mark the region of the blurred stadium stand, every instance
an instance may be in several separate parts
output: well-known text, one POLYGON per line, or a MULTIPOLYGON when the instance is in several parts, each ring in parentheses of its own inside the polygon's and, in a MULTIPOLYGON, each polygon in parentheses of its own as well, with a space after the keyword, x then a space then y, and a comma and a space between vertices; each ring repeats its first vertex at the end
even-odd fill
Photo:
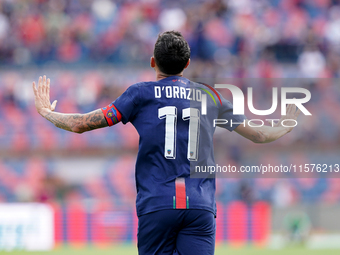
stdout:
POLYGON ((148 62, 158 33, 170 29, 179 29, 191 44, 192 59, 201 61, 205 69, 208 62, 228 77, 297 77, 339 77, 339 67, 340 13, 339 0, 265 0, 253 1, 249 0, 179 1, 161 1, 157 0, 141 1, 116 1, 102 0, 92 1, 62 0, 58 1, 46 0, 16 1, 2 0, 0 6, 0 64, 5 65, 23 66, 42 65, 98 64, 105 63, 143 65, 148 62), (287 69, 285 64, 297 64, 299 68, 287 69))
MULTIPOLYGON (((52 79, 51 98, 58 100, 57 110, 61 112, 86 112, 108 105, 130 85, 136 82, 155 79, 153 70, 148 67, 155 40, 160 32, 169 29, 180 30, 188 40, 192 51, 192 63, 185 75, 196 79, 237 78, 315 78, 301 81, 312 93, 312 99, 307 106, 316 118, 302 117, 298 128, 288 136, 270 145, 256 145, 224 130, 217 130, 215 145, 217 162, 221 165, 235 164, 239 165, 254 164, 258 162, 294 164, 316 163, 339 164, 340 120, 340 89, 339 85, 340 69, 340 2, 336 0, 241 0, 189 1, 111 1, 43 0, 17 1, 1 0, 0 8, 0 202, 47 202, 55 206, 60 226, 66 226, 65 218, 80 219, 77 226, 88 227, 82 224, 92 216, 92 207, 117 214, 108 216, 109 225, 116 226, 112 236, 123 236, 126 241, 135 237, 132 227, 128 230, 117 227, 118 222, 130 221, 134 211, 135 192, 134 181, 134 165, 138 142, 137 133, 131 125, 120 125, 80 135, 67 132, 56 128, 36 113, 30 83, 44 73, 52 79)), ((217 198, 221 207, 228 208, 238 201, 243 201, 243 207, 263 200, 274 207, 281 208, 301 204, 325 204, 338 205, 340 201, 340 178, 326 178, 318 179, 316 174, 315 178, 302 179, 285 177, 240 180, 236 179, 218 179, 217 198)), ((262 99, 274 85, 269 81, 256 86, 262 92, 254 96, 259 100, 258 108, 267 107, 262 99)), ((80 232, 68 234, 66 227, 58 227, 57 240, 61 242, 70 235, 81 240, 92 237, 78 236, 80 232)), ((221 241, 227 238, 226 230, 222 230, 221 241)), ((248 230, 239 234, 248 238, 248 230)))

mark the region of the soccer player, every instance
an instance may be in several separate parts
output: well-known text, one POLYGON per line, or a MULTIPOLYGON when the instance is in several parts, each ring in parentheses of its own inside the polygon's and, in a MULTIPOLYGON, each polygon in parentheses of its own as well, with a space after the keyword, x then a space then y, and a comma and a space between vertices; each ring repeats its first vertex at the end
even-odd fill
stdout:
MULTIPOLYGON (((179 32, 169 31, 159 35, 154 48, 154 54, 151 58, 150 64, 156 74, 156 81, 138 83, 131 86, 111 104, 105 107, 86 114, 66 114, 55 112, 56 100, 51 105, 49 96, 50 80, 45 77, 39 77, 38 88, 33 82, 33 88, 35 96, 35 105, 38 113, 58 127, 73 132, 80 133, 117 124, 131 122, 138 132, 140 137, 138 154, 136 164, 136 182, 137 194, 136 203, 138 219, 138 248, 139 254, 184 254, 207 255, 214 254, 215 238, 215 217, 216 213, 215 196, 215 178, 189 178, 192 164, 203 166, 211 166, 215 165, 213 154, 213 135, 215 128, 213 124, 213 119, 224 119, 240 123, 246 120, 245 116, 232 114, 232 104, 219 94, 211 87, 193 82, 183 77, 183 72, 188 66, 190 62, 190 49, 188 44, 179 32), (209 96, 205 97, 207 106, 205 115, 201 113, 201 105, 205 94, 215 95, 217 103, 209 96)), ((256 143, 265 143, 273 141, 290 132, 293 128, 283 127, 279 123, 274 127, 266 126, 254 128, 247 125, 219 125, 231 131, 235 130, 239 134, 256 143)), ((288 106, 287 115, 282 117, 281 121, 285 119, 297 119, 298 113, 295 106, 288 106)))

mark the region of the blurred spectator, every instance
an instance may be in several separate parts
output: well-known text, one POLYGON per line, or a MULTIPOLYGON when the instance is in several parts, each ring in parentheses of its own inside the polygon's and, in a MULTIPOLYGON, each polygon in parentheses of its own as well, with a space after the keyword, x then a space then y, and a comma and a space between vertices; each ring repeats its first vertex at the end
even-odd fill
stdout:
POLYGON ((302 74, 305 77, 309 77, 316 78, 321 77, 326 65, 325 57, 324 57, 322 53, 315 48, 313 47, 308 47, 299 57, 298 63, 302 74))
POLYGON ((298 212, 292 212, 287 214, 284 219, 284 222, 288 237, 289 243, 291 245, 304 245, 307 240, 309 235, 310 235, 311 229, 311 222, 309 217, 306 212, 300 211, 296 211, 298 212))
MULTIPOLYGON (((189 41, 192 49, 192 58, 207 61, 215 66, 221 66, 230 70, 229 76, 240 77, 252 77, 253 73, 248 71, 260 67, 258 75, 278 77, 290 76, 287 72, 273 72, 272 67, 261 63, 264 52, 269 49, 272 53, 271 61, 282 67, 283 62, 294 65, 299 63, 301 71, 294 74, 295 77, 317 77, 325 75, 338 77, 339 73, 334 54, 340 55, 340 6, 334 1, 286 1, 282 0, 272 1, 225 0, 203 1, 199 4, 194 1, 163 2, 158 0, 146 1, 111 1, 107 0, 71 1, 35 0, 31 1, 3 0, 0 4, 0 64, 20 66, 52 63, 67 64, 93 64, 100 63, 123 64, 148 64, 157 35, 164 30, 180 30, 189 41), (320 50, 308 48, 301 53, 301 47, 306 46, 321 46, 320 50)), ((221 72, 214 75, 224 76, 221 72)))
POLYGON ((75 187, 69 187, 71 186, 65 184, 63 180, 54 176, 46 176, 41 182, 40 188, 39 188, 35 197, 35 201, 37 202, 46 203, 54 201, 56 201, 60 202, 66 199, 66 195, 71 192, 74 188, 75 187))
POLYGON ((275 186, 273 191, 272 200, 274 206, 283 208, 292 205, 294 201, 294 194, 291 186, 289 182, 289 180, 283 179, 282 180, 278 180, 278 181, 275 186))

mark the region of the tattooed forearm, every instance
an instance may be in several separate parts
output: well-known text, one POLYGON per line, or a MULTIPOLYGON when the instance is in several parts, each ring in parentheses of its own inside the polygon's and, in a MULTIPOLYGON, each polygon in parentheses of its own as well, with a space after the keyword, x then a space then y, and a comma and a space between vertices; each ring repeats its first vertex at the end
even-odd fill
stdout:
POLYGON ((85 119, 85 122, 82 122, 82 128, 86 131, 87 131, 91 130, 108 126, 107 122, 101 110, 97 110, 97 111, 91 113, 93 114, 88 114, 84 115, 85 119))
POLYGON ((78 133, 82 133, 88 131, 108 126, 108 125, 102 112, 99 108, 98 110, 85 114, 64 114, 60 113, 52 112, 47 113, 44 117, 51 122, 57 127, 65 130, 78 133))
POLYGON ((69 119, 71 117, 66 115, 53 112, 50 112, 44 117, 51 122, 57 127, 68 131, 72 131, 72 126, 69 119))

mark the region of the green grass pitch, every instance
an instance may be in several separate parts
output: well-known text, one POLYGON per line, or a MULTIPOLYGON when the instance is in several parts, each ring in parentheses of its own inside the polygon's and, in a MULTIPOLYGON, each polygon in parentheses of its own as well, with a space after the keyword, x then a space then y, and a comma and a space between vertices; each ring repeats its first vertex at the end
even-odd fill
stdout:
MULTIPOLYGON (((122 255, 137 255, 137 249, 132 245, 121 245, 119 246, 113 246, 109 248, 101 249, 93 247, 79 248, 65 247, 61 247, 49 252, 34 252, 16 251, 8 252, 4 251, 0 251, 0 254, 15 255, 44 255, 42 254, 51 255, 111 255, 115 254, 122 255)), ((300 247, 301 248, 288 248, 280 250, 276 250, 250 247, 232 248, 227 246, 219 245, 216 249, 215 255, 274 255, 321 255, 325 254, 330 255, 336 255, 340 254, 340 250, 311 250, 300 247)))

